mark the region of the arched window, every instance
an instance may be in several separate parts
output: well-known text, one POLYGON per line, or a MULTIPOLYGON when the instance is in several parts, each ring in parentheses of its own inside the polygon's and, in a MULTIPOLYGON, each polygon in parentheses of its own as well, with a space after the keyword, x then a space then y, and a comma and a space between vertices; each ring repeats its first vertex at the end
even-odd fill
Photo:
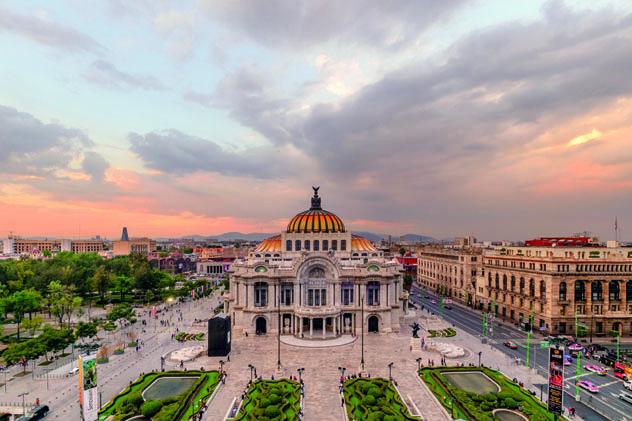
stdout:
POLYGON ((312 268, 309 272, 309 278, 313 278, 320 279, 325 278, 325 272, 323 268, 319 267, 314 267, 316 268, 312 268))
POLYGON ((304 249, 308 251, 311 249, 310 244, 310 240, 304 240, 304 249))
POLYGON ((540 298, 542 299, 546 299, 546 285, 544 280, 541 280, 540 283, 540 298))
POLYGON ((559 286, 559 294, 558 298, 560 301, 564 301, 566 300, 567 288, 566 282, 561 282, 559 286))
POLYGON ((585 282, 582 280, 576 280, 575 283, 575 290, 574 297, 575 301, 585 301, 586 299, 585 282))
POLYGON ((320 249, 320 245, 319 240, 314 240, 313 243, 313 250, 315 251, 319 251, 320 249))
POLYGON ((292 251, 292 241, 290 240, 286 240, 286 251, 292 251))
POLYGON ((337 240, 333 239, 335 240, 332 240, 331 249, 335 251, 339 248, 338 247, 337 240))
POLYGON ((626 301, 631 302, 632 302, 632 280, 630 280, 626 282, 626 301))
POLYGON ((601 281, 593 281, 591 284, 591 299, 594 301, 599 301, 603 300, 603 285, 601 281))
POLYGON ((507 291, 507 276, 505 275, 503 275, 503 290, 507 291))
POLYGON ((346 251, 346 240, 341 240, 340 245, 341 252, 342 251, 346 251))
POLYGON ((609 282, 608 290, 609 294, 609 299, 612 301, 619 301, 620 299, 620 288, 619 281, 617 280, 613 280, 609 282))
POLYGON ((301 249, 301 241, 299 240, 295 240, 295 251, 300 251, 301 249))
POLYGON ((520 290, 520 294, 524 294, 525 292, 525 280, 522 276, 520 279, 520 285, 519 283, 520 290))
POLYGON ((529 282, 529 295, 532 297, 536 296, 535 295, 535 283, 534 279, 530 279, 529 282))
POLYGON ((500 279, 496 278, 495 283, 495 288, 498 289, 500 288, 499 280, 500 279))
POLYGON ((514 292, 515 290, 515 284, 516 286, 515 275, 514 277, 512 274, 510 283, 511 291, 514 292))
POLYGON ((328 239, 327 241, 326 239, 322 241, 322 249, 323 251, 327 251, 329 250, 329 246, 328 239))
POLYGON ((266 307, 268 304, 268 284, 265 282, 256 282, 254 286, 255 302, 255 306, 260 307, 266 307))

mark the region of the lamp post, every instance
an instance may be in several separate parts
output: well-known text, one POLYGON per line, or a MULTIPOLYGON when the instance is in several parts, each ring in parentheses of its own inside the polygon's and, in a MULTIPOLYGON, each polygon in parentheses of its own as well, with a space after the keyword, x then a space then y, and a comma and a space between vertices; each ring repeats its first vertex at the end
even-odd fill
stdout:
POLYGON ((24 417, 25 415, 25 396, 29 394, 29 392, 24 392, 20 394, 19 393, 18 397, 22 397, 23 415, 24 417))
POLYGON ((416 359, 416 360, 418 367, 418 371, 420 371, 422 358, 420 357, 416 359))
POLYGON ((479 351, 478 354, 478 366, 481 367, 481 361, 482 351, 479 351))
POLYGON ((279 295, 281 294, 275 294, 278 296, 276 297, 277 303, 277 317, 278 321, 277 336, 277 370, 281 371, 280 349, 281 320, 280 315, 280 302, 279 295))
POLYGON ((164 356, 161 356, 160 359, 161 372, 164 372, 165 368, 164 370, 165 359, 164 356))
POLYGON ((361 290, 361 370, 363 373, 365 368, 364 353, 364 298, 362 295, 362 288, 361 290))
POLYGON ((393 381, 392 380, 392 368, 394 363, 392 362, 391 361, 388 365, 389 373, 389 380, 393 381))
POLYGON ((223 372, 223 366, 225 362, 223 360, 219 360, 220 368, 220 376, 223 372))
POLYGON ((340 370, 341 377, 344 377, 346 369, 345 367, 338 367, 339 372, 340 370))
POLYGON ((299 383, 302 383, 302 372, 306 369, 302 368, 298 368, 297 370, 299 377, 299 383))
POLYGON ((251 383, 253 379, 253 370, 256 370, 254 366, 251 364, 249 364, 248 367, 250 370, 250 379, 251 383))

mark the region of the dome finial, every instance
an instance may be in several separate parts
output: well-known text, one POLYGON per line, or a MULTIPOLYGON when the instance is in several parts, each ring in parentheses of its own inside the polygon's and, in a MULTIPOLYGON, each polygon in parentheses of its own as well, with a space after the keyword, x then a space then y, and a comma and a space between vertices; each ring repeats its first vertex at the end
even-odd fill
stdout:
POLYGON ((314 195, 311 199, 311 206, 310 210, 318 210, 322 209, 321 206, 321 199, 318 195, 318 191, 320 187, 321 186, 315 186, 317 187, 312 186, 313 192, 314 190, 314 195))

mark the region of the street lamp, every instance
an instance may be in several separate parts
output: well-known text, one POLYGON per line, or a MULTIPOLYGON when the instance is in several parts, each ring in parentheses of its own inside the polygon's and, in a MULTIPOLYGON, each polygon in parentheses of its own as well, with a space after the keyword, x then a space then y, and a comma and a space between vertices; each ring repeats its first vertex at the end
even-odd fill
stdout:
POLYGON ((361 290, 361 342, 361 371, 364 372, 365 365, 364 356, 364 297, 362 297, 362 287, 361 290))
POLYGON ((256 371, 256 368, 251 364, 249 364, 248 367, 250 370, 250 379, 251 383, 253 379, 253 370, 256 371))
POLYGON ((306 369, 302 368, 298 368, 297 370, 299 377, 299 383, 302 383, 302 372, 306 369))
POLYGON ((23 411, 23 416, 25 416, 25 396, 29 394, 29 392, 24 392, 16 396, 21 397, 22 397, 23 411))
POLYGON ((420 371, 422 359, 421 357, 417 358, 416 360, 418 367, 418 371, 420 371))
POLYGON ((220 368, 220 376, 221 374, 222 372, 223 374, 223 366, 225 362, 223 360, 219 360, 220 368))
POLYGON ((389 380, 392 380, 392 368, 394 363, 392 362, 391 361, 388 365, 389 373, 389 380))
POLYGON ((277 368, 280 372, 281 368, 280 351, 280 340, 281 328, 280 307, 280 294, 275 294, 278 296, 276 297, 277 303, 277 317, 278 321, 277 336, 277 368))
POLYGON ((165 370, 164 368, 165 360, 164 356, 161 356, 160 359, 161 372, 164 372, 165 370))
POLYGON ((338 367, 338 369, 341 373, 341 377, 345 377, 344 376, 346 369, 345 367, 338 367))
POLYGON ((478 366, 481 367, 481 361, 482 351, 479 351, 478 354, 478 366))

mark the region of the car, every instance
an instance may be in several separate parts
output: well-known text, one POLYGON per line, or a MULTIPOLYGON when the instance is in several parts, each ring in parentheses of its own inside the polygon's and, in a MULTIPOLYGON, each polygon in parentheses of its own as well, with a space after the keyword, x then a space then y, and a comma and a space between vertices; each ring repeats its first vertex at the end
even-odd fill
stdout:
POLYGON ((591 393, 598 393, 600 388, 590 381, 586 380, 581 380, 577 382, 578 386, 590 392, 591 393))
POLYGON ((431 302, 433 304, 437 304, 437 301, 434 299, 432 299, 431 302))
POLYGON ((632 404, 632 394, 624 393, 622 393, 618 395, 619 399, 620 399, 630 404, 632 404))
POLYGON ((77 367, 73 367, 68 371, 67 376, 73 376, 79 373, 79 368, 77 367))
POLYGON ((623 387, 628 390, 631 390, 632 392, 632 381, 628 380, 623 382, 623 387))
POLYGON ((34 421, 42 419, 47 415, 50 409, 47 405, 39 405, 34 408, 26 415, 19 418, 18 417, 18 421, 34 421))
POLYGON ((603 367, 596 365, 592 364, 588 364, 583 366, 585 370, 595 373, 599 375, 604 376, 607 374, 607 370, 603 367))
POLYGON ((569 355, 565 354, 564 357, 564 363, 563 361, 564 366, 568 366, 572 365, 573 361, 572 357, 569 355))
POLYGON ((511 341, 505 341, 503 344, 507 347, 514 350, 518 348, 518 346, 514 343, 511 341))
POLYGON ((431 297, 427 294, 425 295, 424 296, 425 299, 429 299, 431 297))

